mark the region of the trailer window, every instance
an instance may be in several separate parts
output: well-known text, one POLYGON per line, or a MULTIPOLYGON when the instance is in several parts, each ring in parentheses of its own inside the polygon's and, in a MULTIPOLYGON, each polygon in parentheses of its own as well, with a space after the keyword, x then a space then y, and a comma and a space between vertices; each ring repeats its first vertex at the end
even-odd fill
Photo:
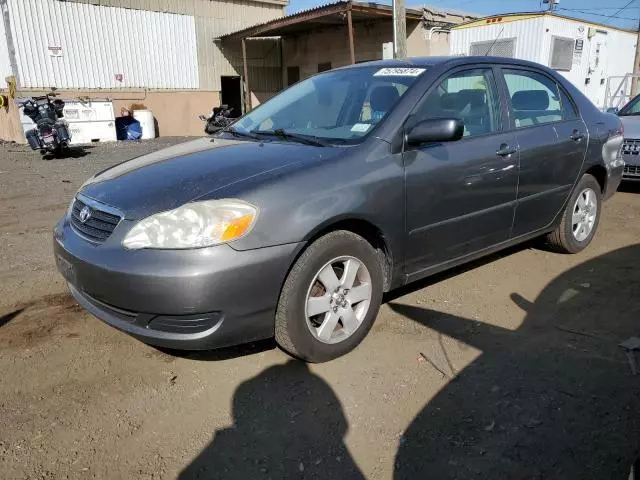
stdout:
POLYGON ((571 38, 557 37, 553 36, 552 41, 550 67, 558 71, 570 71, 572 68, 575 40, 571 38))
POLYGON ((515 58, 515 38, 511 38, 507 39, 502 39, 472 43, 470 47, 470 56, 495 56, 511 58, 515 58))

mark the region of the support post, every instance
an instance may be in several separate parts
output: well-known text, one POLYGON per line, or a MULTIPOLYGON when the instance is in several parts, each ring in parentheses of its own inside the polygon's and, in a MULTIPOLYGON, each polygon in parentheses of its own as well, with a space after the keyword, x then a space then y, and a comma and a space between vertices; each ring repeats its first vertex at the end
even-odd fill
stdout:
MULTIPOLYGON (((640 21, 639 21, 637 37, 636 51, 635 53, 634 66, 632 74, 636 74, 640 73, 640 21)), ((631 87, 631 98, 634 98, 640 91, 640 78, 636 77, 633 77, 631 87)))
POLYGON ((249 87, 248 68, 246 48, 246 38, 242 38, 242 46, 243 66, 244 80, 243 78, 244 88, 244 93, 245 113, 251 110, 251 96, 249 87))
POLYGON ((404 0, 392 0, 393 14, 393 27, 394 54, 395 58, 406 58, 407 54, 407 49, 406 44, 407 40, 406 33, 406 13, 404 0))
POLYGON ((355 59, 354 40, 353 31, 352 14, 350 6, 347 12, 348 34, 349 42, 350 60, 351 64, 355 64, 355 59))

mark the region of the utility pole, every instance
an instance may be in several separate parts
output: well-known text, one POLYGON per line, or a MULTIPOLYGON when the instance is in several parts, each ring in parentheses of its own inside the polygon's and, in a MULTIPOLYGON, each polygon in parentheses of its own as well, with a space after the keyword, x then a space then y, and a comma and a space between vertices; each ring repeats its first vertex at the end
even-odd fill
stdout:
MULTIPOLYGON (((640 74, 640 20, 639 18, 637 37, 636 51, 635 54, 633 74, 640 74)), ((636 77, 633 77, 631 87, 631 98, 635 97, 640 91, 640 78, 636 77)))
POLYGON ((396 58, 407 58, 406 37, 406 16, 404 0, 393 0, 392 6, 393 8, 393 34, 394 56, 396 58))

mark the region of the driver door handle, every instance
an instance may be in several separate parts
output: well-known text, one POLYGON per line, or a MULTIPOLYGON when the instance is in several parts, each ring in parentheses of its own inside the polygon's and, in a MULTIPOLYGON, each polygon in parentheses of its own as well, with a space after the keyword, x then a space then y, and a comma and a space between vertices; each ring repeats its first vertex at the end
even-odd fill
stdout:
POLYGON ((583 133, 578 130, 574 130, 571 136, 570 135, 570 139, 576 142, 580 142, 585 136, 583 133))
POLYGON ((507 144, 502 144, 498 150, 497 149, 496 155, 502 157, 507 157, 517 152, 518 150, 516 147, 510 146, 507 144))

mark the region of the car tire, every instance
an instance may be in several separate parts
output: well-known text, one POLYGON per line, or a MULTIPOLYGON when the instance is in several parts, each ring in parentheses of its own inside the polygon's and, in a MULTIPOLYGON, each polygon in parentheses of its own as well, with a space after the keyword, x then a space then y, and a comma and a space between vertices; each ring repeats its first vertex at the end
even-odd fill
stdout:
POLYGON ((547 237, 547 243, 553 250, 562 253, 575 254, 585 249, 591 242, 596 233, 602 208, 602 195, 601 186, 591 174, 585 174, 579 182, 569 200, 562 215, 561 223, 547 237))
POLYGON ((329 361, 345 354, 354 349, 365 337, 375 321, 382 300, 383 286, 383 272, 379 254, 365 239, 349 231, 334 231, 318 239, 307 248, 297 260, 288 275, 281 292, 275 318, 275 339, 279 346, 292 356, 308 362, 316 363, 329 361))

